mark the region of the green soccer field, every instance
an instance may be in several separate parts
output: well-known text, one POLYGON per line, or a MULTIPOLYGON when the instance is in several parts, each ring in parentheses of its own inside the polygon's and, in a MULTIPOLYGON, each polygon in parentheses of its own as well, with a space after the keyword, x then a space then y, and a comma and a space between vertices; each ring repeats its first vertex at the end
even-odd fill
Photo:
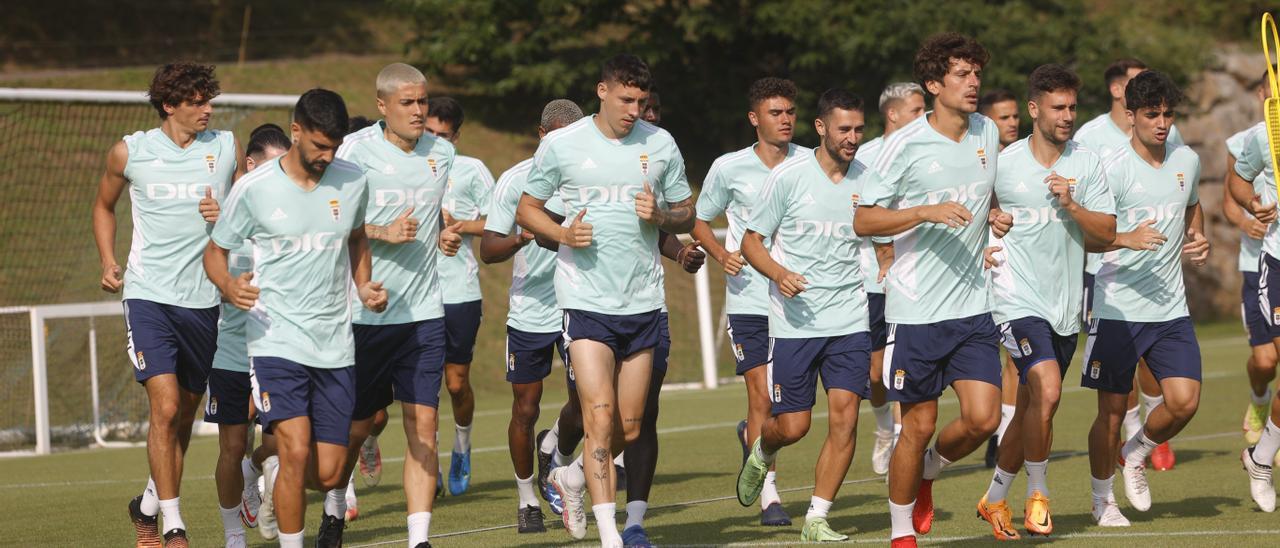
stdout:
MULTIPOLYGON (((1280 517, 1259 512, 1249 498, 1246 479, 1236 458, 1243 443, 1239 425, 1246 402, 1246 343, 1238 324, 1200 326, 1205 383, 1200 411, 1187 429, 1172 442, 1178 458, 1174 471, 1149 473, 1154 504, 1147 514, 1131 510, 1117 481, 1117 497, 1134 526, 1127 529, 1102 529, 1091 525, 1085 435, 1095 411, 1093 392, 1078 387, 1079 360, 1072 365, 1056 424, 1056 441, 1049 477, 1056 526, 1053 538, 1031 541, 1081 545, 1132 545, 1136 544, 1273 546, 1280 541, 1280 517)), ((657 544, 796 544, 812 481, 812 466, 825 426, 820 412, 809 438, 781 452, 779 482, 786 509, 797 520, 794 527, 765 529, 757 525, 757 508, 744 509, 735 502, 734 483, 741 454, 733 430, 745 407, 742 385, 731 385, 712 391, 673 391, 663 395, 660 425, 661 454, 646 527, 657 544)), ((126 514, 126 503, 142 489, 147 473, 143 448, 74 451, 43 457, 10 458, 0 463, 0 495, 5 500, 3 544, 16 546, 61 545, 128 546, 133 540, 126 514)), ((549 520, 547 534, 518 536, 515 530, 516 493, 505 441, 509 402, 490 395, 479 401, 475 420, 472 489, 464 495, 439 499, 432 518, 432 539, 435 546, 499 546, 570 543, 557 518, 549 520)), ((863 407, 856 459, 832 510, 830 524, 859 544, 887 542, 889 526, 884 480, 870 471, 869 456, 873 428, 869 411, 863 407)), ((404 445, 397 415, 381 440, 385 464, 382 483, 371 489, 358 487, 360 516, 345 532, 346 546, 404 545, 406 536, 400 476, 404 445)), ((952 465, 934 486, 937 515, 933 532, 921 541, 929 543, 990 544, 989 528, 974 516, 974 506, 990 478, 977 453, 952 465)), ((194 546, 216 546, 222 539, 212 475, 218 445, 215 437, 199 437, 191 443, 182 495, 184 516, 194 546)), ((544 400, 541 425, 550 426, 565 392, 561 375, 554 375, 544 400)), ((310 495, 307 531, 313 535, 319 526, 320 496, 310 495)), ((1018 517, 1025 480, 1020 476, 1012 491, 1011 503, 1018 517)), ((948 421, 958 410, 950 393, 944 397, 941 415, 948 421)), ((452 445, 452 427, 441 433, 442 449, 452 445)), ((248 532, 252 546, 266 544, 254 531, 248 532)), ((598 540, 592 523, 586 541, 598 540)), ((441 424, 453 424, 446 414, 441 424)))

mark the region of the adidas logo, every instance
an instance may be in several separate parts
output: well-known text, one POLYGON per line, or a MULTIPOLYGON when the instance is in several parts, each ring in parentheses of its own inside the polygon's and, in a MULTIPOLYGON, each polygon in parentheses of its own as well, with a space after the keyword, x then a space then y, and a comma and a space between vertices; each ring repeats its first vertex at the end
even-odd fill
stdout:
POLYGON ((381 171, 382 173, 387 175, 391 175, 396 173, 395 167, 391 164, 386 164, 381 171))
POLYGON ((1015 192, 1020 192, 1018 193, 1027 192, 1028 190, 1026 186, 1025 183, 1020 181, 1015 188, 1015 192))
POLYGON ((808 205, 813 204, 817 201, 809 194, 805 194, 799 201, 800 205, 808 205))
POLYGON ((287 216, 283 210, 277 207, 270 217, 270 220, 279 220, 286 219, 287 216))
POLYGON ((587 158, 581 165, 580 168, 585 170, 586 169, 595 169, 598 167, 591 158, 587 158))
POLYGON ((930 165, 927 172, 929 174, 933 174, 942 171, 942 167, 937 161, 933 161, 930 165))
POLYGON ((1139 183, 1135 182, 1135 186, 1133 187, 1133 191, 1136 192, 1143 193, 1145 192, 1145 188, 1139 183))
POLYGON ((161 167, 165 165, 164 161, 158 158, 154 159, 149 165, 155 167, 161 167))

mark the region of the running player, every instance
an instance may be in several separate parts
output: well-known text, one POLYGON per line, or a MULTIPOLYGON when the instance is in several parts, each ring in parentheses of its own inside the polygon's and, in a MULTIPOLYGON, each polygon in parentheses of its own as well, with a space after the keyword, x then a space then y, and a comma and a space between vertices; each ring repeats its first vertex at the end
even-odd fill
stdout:
POLYGON ((1011 521, 1012 513, 1005 499, 1024 459, 1028 478, 1024 525, 1029 534, 1048 535, 1052 530, 1046 475, 1052 440, 1052 421, 1058 405, 1065 372, 1076 349, 1080 323, 1081 292, 1085 249, 1101 250, 1115 240, 1115 204, 1103 174, 1100 157, 1070 140, 1074 125, 1080 78, 1062 65, 1050 64, 1036 68, 1028 78, 1028 111, 1033 123, 1032 135, 1005 148, 999 158, 995 189, 998 202, 1015 218, 1012 231, 991 245, 1001 248, 1005 259, 992 270, 993 318, 999 324, 1004 345, 1019 374, 1010 384, 1017 395, 1017 407, 1007 431, 1000 437, 1000 459, 989 488, 978 504, 978 514, 989 522, 998 541, 1020 538, 1011 521))
POLYGON ((826 518, 851 463, 855 448, 859 403, 869 396, 871 345, 858 246, 851 220, 858 206, 862 178, 872 176, 867 167, 854 159, 864 128, 863 101, 844 89, 829 89, 820 96, 814 128, 819 137, 819 148, 796 152, 770 172, 747 224, 742 251, 750 265, 770 281, 768 380, 771 384, 771 417, 765 420, 737 479, 738 502, 747 507, 760 495, 768 470, 778 451, 801 440, 810 429, 815 388, 819 375, 828 399, 828 432, 815 466, 815 487, 800 536, 802 542, 845 541, 849 537, 832 530, 826 518))
MULTIPOLYGON (((697 202, 697 218, 692 234, 723 267, 726 277, 725 312, 728 316, 728 332, 737 366, 736 371, 746 382, 748 400, 747 419, 738 424, 737 435, 745 461, 748 449, 760 435, 761 427, 770 414, 771 402, 767 367, 769 343, 769 280, 745 263, 741 246, 745 230, 771 170, 788 159, 809 150, 791 143, 796 117, 795 101, 797 89, 791 80, 768 77, 753 82, 748 91, 748 120, 755 129, 757 142, 747 148, 723 155, 714 162, 705 180, 697 202), (724 247, 720 245, 709 223, 722 214, 727 214, 729 228, 724 247)), ((786 526, 792 523, 782 506, 776 483, 776 462, 765 477, 760 500, 762 526, 786 526)))
POLYGON ((1099 411, 1089 436, 1094 518, 1099 525, 1128 526, 1113 500, 1112 487, 1120 422, 1124 416, 1138 360, 1144 358, 1163 391, 1165 401, 1150 412, 1144 425, 1119 448, 1126 496, 1135 509, 1145 512, 1150 508, 1151 498, 1145 472, 1145 460, 1157 446, 1176 435, 1195 414, 1199 402, 1201 370, 1200 352, 1186 304, 1180 255, 1187 255, 1196 267, 1206 263, 1210 245, 1203 232, 1203 214, 1198 200, 1199 158, 1189 147, 1167 142, 1175 111, 1183 96, 1178 88, 1163 74, 1149 70, 1132 78, 1125 88, 1125 102, 1134 129, 1130 147, 1117 149, 1104 160, 1106 177, 1116 202, 1118 230, 1131 231, 1146 225, 1161 233, 1144 237, 1147 250, 1123 249, 1113 244, 1104 255, 1096 278, 1097 290, 1082 374, 1082 385, 1097 390, 1099 411), (1161 245, 1166 237, 1182 245, 1161 245))
POLYGON ((561 243, 555 279, 557 302, 565 311, 564 329, 583 413, 585 440, 585 469, 571 465, 551 471, 549 481, 565 500, 564 521, 573 538, 584 538, 586 521, 581 495, 589 487, 602 541, 607 547, 623 544, 615 523, 615 478, 611 468, 612 455, 638 437, 644 413, 654 350, 657 345, 663 292, 656 270, 659 228, 673 234, 692 229, 694 208, 680 153, 669 133, 639 119, 652 80, 647 66, 636 56, 622 53, 605 62, 596 92, 601 102, 600 113, 564 128, 541 143, 517 211, 518 224, 538 236, 561 243), (559 189, 571 220, 563 227, 544 212, 544 203, 559 189), (660 207, 655 194, 661 194, 669 207, 660 207), (615 426, 620 427, 624 436, 613 436, 615 426))
POLYGON ((889 136, 873 169, 881 176, 866 185, 854 223, 860 236, 894 236, 895 257, 886 294, 886 318, 889 328, 885 375, 890 399, 901 403, 903 429, 889 468, 891 535, 894 546, 915 546, 915 533, 928 534, 933 519, 932 484, 943 467, 977 449, 995 430, 999 420, 1000 364, 997 330, 991 317, 982 258, 990 227, 999 238, 1010 228, 1011 216, 991 206, 1000 136, 992 120, 976 112, 982 69, 990 55, 973 38, 946 32, 927 39, 914 59, 916 78, 935 97, 933 111, 889 136), (940 430, 936 444, 925 450, 935 430, 938 398, 949 384, 960 401, 960 416, 940 430))
MULTIPOLYGON (((1074 138, 1080 144, 1106 158, 1115 150, 1130 147, 1133 123, 1129 120, 1124 101, 1126 85, 1131 78, 1149 69, 1144 63, 1136 59, 1127 58, 1114 61, 1103 73, 1111 100, 1109 111, 1100 115, 1081 126, 1074 138)), ((1144 360, 1140 360, 1137 377, 1138 385, 1130 396, 1121 434, 1126 440, 1140 429, 1145 418, 1140 412, 1148 413, 1159 405, 1163 398, 1159 384, 1151 374, 1144 360)), ((1084 320, 1088 322, 1092 315, 1094 295, 1093 289, 1095 276, 1100 265, 1101 254, 1090 253, 1086 260, 1084 320)), ((1158 471, 1172 469, 1175 463, 1175 455, 1167 442, 1161 444, 1151 456, 1151 463, 1158 471)), ((1167 141, 1177 145, 1184 144, 1176 126, 1170 126, 1167 141)))
MULTIPOLYGON (((472 157, 458 155, 448 179, 448 186, 442 206, 446 226, 461 222, 462 248, 454 255, 441 257, 439 261, 440 283, 448 289, 443 294, 447 335, 445 378, 452 406, 455 430, 448 481, 449 493, 459 496, 469 488, 471 473, 471 429, 476 399, 469 380, 475 342, 481 321, 482 306, 477 263, 472 247, 472 238, 483 234, 486 214, 493 191, 494 182, 491 174, 481 161, 472 157)), ((451 97, 436 97, 429 100, 426 131, 457 146, 464 117, 461 105, 451 97)))
MULTIPOLYGON (((566 361, 561 329, 562 315, 557 307, 553 281, 556 253, 532 244, 533 234, 516 228, 515 213, 533 162, 531 158, 518 163, 500 176, 480 245, 480 257, 487 265, 513 259, 513 267, 507 324, 506 377, 511 384, 513 397, 512 413, 508 429, 508 446, 516 478, 518 501, 517 515, 518 533, 545 533, 544 516, 535 490, 533 430, 539 415, 543 380, 551 373, 553 354, 559 350, 562 361, 566 361)), ((539 138, 579 120, 584 114, 576 104, 566 99, 556 99, 543 108, 539 128, 539 138)), ((563 216, 563 202, 554 194, 546 207, 557 215, 563 216)))
MULTIPOLYGON (((431 512, 439 478, 436 440, 439 394, 444 375, 446 330, 437 265, 437 246, 444 256, 456 252, 461 240, 457 224, 442 228, 440 206, 455 157, 454 146, 444 139, 425 134, 428 103, 426 78, 415 67, 397 62, 384 67, 376 77, 377 106, 384 119, 345 138, 336 155, 363 170, 370 188, 365 217, 374 273, 392 289, 386 313, 374 314, 361 311, 354 318, 356 394, 346 472, 350 476, 357 454, 374 426, 376 413, 398 399, 402 405, 407 448, 404 478, 410 546, 427 542, 431 512)), ((330 545, 340 545, 346 488, 330 490, 325 500, 325 521, 338 521, 329 531, 330 545)))
POLYGON ((187 546, 186 528, 179 511, 179 493, 185 453, 189 444, 194 417, 206 388, 216 348, 219 295, 216 288, 200 272, 200 260, 210 228, 219 216, 222 193, 243 170, 233 133, 208 128, 213 109, 210 101, 221 92, 212 66, 181 62, 162 65, 156 71, 147 94, 161 121, 160 127, 127 135, 111 147, 93 207, 93 232, 102 265, 101 288, 115 294, 123 288, 129 359, 135 369, 135 379, 146 388, 150 409, 147 449, 150 477, 144 492, 128 504, 138 547, 187 546), (133 210, 133 242, 124 276, 115 256, 116 204, 127 187, 133 210), (164 514, 163 539, 158 525, 157 514, 164 514))
MULTIPOLYGON (((873 472, 881 476, 888 473, 890 460, 901 426, 897 423, 894 404, 887 399, 886 386, 881 382, 885 348, 887 344, 887 328, 884 315, 885 301, 883 274, 892 261, 893 249, 889 238, 860 238, 861 269, 864 277, 863 286, 868 294, 868 311, 870 332, 872 340, 871 367, 871 395, 869 401, 876 421, 875 440, 871 455, 873 472)), ((924 89, 914 82, 900 82, 887 85, 879 97, 879 109, 884 119, 884 134, 858 147, 856 159, 865 166, 873 165, 881 152, 886 138, 925 113, 924 89)))
MULTIPOLYGON (((205 272, 230 303, 250 312, 246 326, 254 404, 277 437, 280 465, 273 493, 281 547, 302 547, 306 484, 326 490, 340 487, 348 476, 344 471, 355 388, 354 349, 351 327, 352 292, 366 308, 379 312, 387 306, 387 292, 379 282, 370 281, 371 263, 364 222, 367 182, 357 166, 333 157, 349 123, 345 105, 336 93, 316 88, 302 95, 295 106, 291 130, 294 147, 284 155, 261 166, 237 184, 227 200, 227 212, 215 226, 204 256, 205 272), (253 241, 254 270, 233 277, 228 270, 228 250, 240 247, 246 239, 253 241)), ((326 529, 343 524, 327 513, 317 545, 325 546, 326 529)))

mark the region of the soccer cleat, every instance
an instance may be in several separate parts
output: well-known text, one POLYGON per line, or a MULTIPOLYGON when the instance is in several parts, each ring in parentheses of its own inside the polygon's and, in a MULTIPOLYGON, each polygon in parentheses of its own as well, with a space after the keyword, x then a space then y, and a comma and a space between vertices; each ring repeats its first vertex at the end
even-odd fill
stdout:
POLYGON ((544 516, 539 506, 525 506, 518 509, 517 515, 518 533, 545 533, 544 516))
POLYGON ((164 548, 189 548, 189 543, 185 529, 176 528, 169 531, 164 534, 164 548))
POLYGON ((1036 489, 1025 503, 1024 512, 1024 525, 1029 535, 1036 535, 1047 536, 1052 533, 1053 527, 1049 504, 1049 499, 1036 489))
POLYGON ((549 433, 549 429, 544 429, 537 433, 535 441, 535 446, 537 449, 538 471, 538 476, 537 480, 538 490, 544 500, 550 502, 547 493, 547 476, 553 465, 553 454, 548 452, 543 452, 541 448, 543 440, 549 433))
POLYGON ((129 502, 128 507, 130 518, 135 530, 137 548, 161 548, 162 540, 158 531, 158 521, 157 516, 148 516, 142 513, 140 507, 143 496, 139 495, 129 502))
POLYGON ((639 525, 633 525, 626 528, 622 533, 622 540, 624 545, 628 547, 641 548, 651 548, 652 545, 643 526, 639 525))
POLYGON ((913 536, 905 536, 891 539, 891 548, 917 548, 916 538, 913 536))
POLYGON ((1109 495, 1106 500, 1100 500, 1094 497, 1091 511, 1095 524, 1102 527, 1129 527, 1131 522, 1122 514, 1113 496, 1109 495))
POLYGON ((874 473, 878 475, 886 475, 889 468, 890 461, 896 440, 892 431, 882 431, 877 429, 875 432, 875 441, 872 451, 872 468, 874 473))
POLYGON ((377 437, 370 435, 360 447, 358 461, 360 475, 366 487, 373 487, 379 484, 382 472, 382 461, 379 447, 377 437))
POLYGON ((806 518, 801 530, 801 542, 840 542, 848 540, 848 536, 835 532, 829 525, 826 519, 814 517, 815 518, 806 518))
POLYGON ((1150 509, 1151 503, 1151 497, 1144 464, 1138 463, 1133 465, 1126 463, 1122 469, 1121 475, 1123 479, 1126 497, 1134 508, 1144 512, 1150 509))
POLYGON ((456 496, 465 493, 469 486, 471 474, 471 467, 470 450, 462 453, 455 452, 451 452, 451 464, 449 474, 449 490, 450 494, 456 496))
POLYGON ((424 541, 419 543, 413 548, 432 548, 432 546, 429 541, 424 541))
MULTIPOLYGON (((549 507, 554 515, 561 516, 564 510, 564 501, 557 490, 552 487, 549 480, 550 472, 548 474, 548 480, 546 484, 542 489, 544 498, 547 500, 549 507)), ((553 472, 557 467, 551 469, 553 472)))
POLYGON ((315 543, 315 548, 341 548, 343 541, 343 533, 345 528, 345 524, 344 520, 327 514, 323 514, 322 522, 318 531, 315 543))
POLYGON ((995 540, 1016 540, 1021 537, 1011 524, 1011 511, 1005 500, 995 503, 988 503, 985 493, 977 504, 977 517, 987 522, 991 525, 995 540))
POLYGON ((922 480, 921 481, 912 515, 913 526, 917 534, 924 535, 930 532, 934 515, 934 507, 932 497, 932 486, 933 480, 922 480))
POLYGON ((1240 453, 1244 471, 1248 472, 1251 497, 1261 510, 1269 513, 1275 511, 1276 501, 1276 495, 1272 480, 1272 466, 1257 464, 1252 455, 1253 448, 1246 448, 1240 453))
POLYGON ((744 419, 737 424, 736 431, 736 436, 742 451, 742 460, 744 464, 748 456, 749 448, 747 441, 747 421, 744 419))
POLYGON ((1150 459, 1152 467, 1159 471, 1167 471, 1174 468, 1176 459, 1174 454, 1168 442, 1165 442, 1158 445, 1152 453, 1150 459))
POLYGON ((1258 405, 1250 403, 1247 407, 1243 422, 1242 428, 1246 444, 1251 446, 1257 444, 1261 437, 1269 412, 1269 405, 1258 405))
POLYGON ((225 537, 225 548, 247 548, 246 533, 242 530, 233 533, 225 537))
POLYGON ((993 436, 989 439, 984 457, 984 464, 987 469, 993 469, 996 467, 998 459, 998 446, 999 448, 998 436, 993 436))
POLYGON ((583 504, 582 493, 573 491, 564 487, 562 477, 568 471, 566 467, 559 467, 554 469, 549 473, 548 482, 557 493, 563 502, 564 506, 561 515, 565 528, 574 540, 580 540, 586 537, 587 521, 583 504))
POLYGON ((443 473, 438 471, 437 476, 436 489, 433 497, 433 501, 441 497, 446 496, 446 492, 443 477, 443 473))
POLYGON ((758 455, 761 442, 759 437, 754 443, 747 459, 743 464, 737 479, 736 490, 738 502, 744 507, 749 506, 757 500, 762 490, 769 466, 758 455))
POLYGON ((261 503, 258 516, 258 531, 265 540, 274 540, 278 535, 278 524, 274 514, 273 493, 274 482, 279 466, 278 456, 272 456, 265 459, 263 463, 263 473, 259 479, 260 483, 261 503))
POLYGON ((792 525, 792 521, 780 503, 775 502, 768 505, 761 513, 761 518, 760 523, 764 526, 788 526, 792 525))
POLYGON ((258 527, 260 510, 262 502, 261 496, 257 482, 245 482, 242 494, 242 502, 239 509, 239 514, 243 525, 247 528, 254 528, 258 527))

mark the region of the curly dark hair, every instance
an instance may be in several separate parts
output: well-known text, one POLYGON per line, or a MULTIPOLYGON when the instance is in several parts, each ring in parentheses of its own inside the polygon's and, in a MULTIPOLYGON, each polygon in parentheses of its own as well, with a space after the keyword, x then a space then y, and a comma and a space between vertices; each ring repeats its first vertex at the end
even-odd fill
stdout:
POLYGON ((1139 74, 1129 81, 1125 90, 1126 109, 1135 113, 1142 108, 1158 108, 1163 105, 1171 109, 1176 108, 1184 98, 1183 94, 1170 77, 1161 72, 1149 70, 1139 74))
POLYGON ((776 97, 781 97, 789 100, 794 103, 798 92, 796 85, 791 80, 773 77, 764 77, 753 82, 749 88, 748 92, 749 108, 753 109, 765 100, 776 97))
POLYGON ((947 32, 932 36, 924 42, 914 58, 913 70, 919 84, 927 88, 927 81, 941 82, 949 70, 952 59, 963 60, 981 67, 986 65, 990 58, 988 51, 973 38, 954 32, 947 32))
POLYGON ((162 120, 168 117, 163 105, 177 106, 186 101, 208 101, 221 93, 219 83, 214 74, 215 66, 183 61, 166 64, 157 69, 148 91, 150 101, 162 120))
POLYGON ((1078 92, 1081 85, 1081 80, 1073 71, 1060 64, 1052 63, 1039 66, 1031 72, 1028 78, 1028 99, 1034 101, 1039 99, 1043 94, 1063 90, 1069 90, 1078 92))

